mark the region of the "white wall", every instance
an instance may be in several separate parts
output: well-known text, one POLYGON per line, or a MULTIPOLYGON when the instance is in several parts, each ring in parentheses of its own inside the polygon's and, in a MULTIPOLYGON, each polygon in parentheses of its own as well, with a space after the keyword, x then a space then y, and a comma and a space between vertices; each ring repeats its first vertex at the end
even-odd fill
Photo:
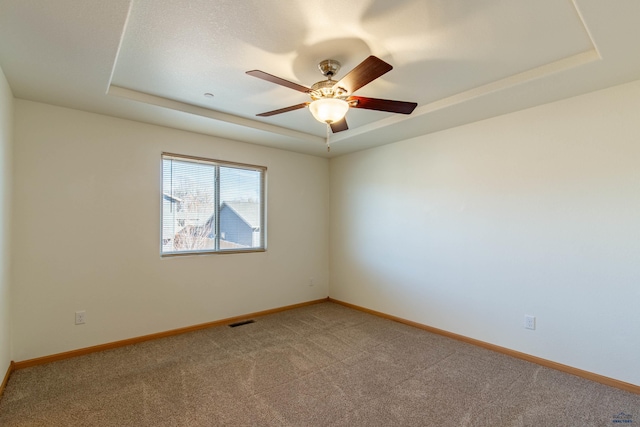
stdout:
POLYGON ((13 120, 13 96, 2 69, 0 69, 0 381, 1 383, 12 359, 10 309, 10 275, 9 271, 10 263, 10 216, 11 206, 10 201, 11 189, 11 156, 13 120))
POLYGON ((13 313, 14 357, 17 361, 216 320, 326 297, 328 292, 328 161, 324 159, 21 100, 15 100, 14 184, 13 199, 15 210, 13 249, 14 259, 13 313), (267 166, 268 251, 262 253, 211 255, 165 258, 159 257, 161 161, 162 151, 267 166), (74 326, 75 310, 86 310, 87 324, 74 326), (316 286, 309 287, 309 277, 315 278, 316 286))
POLYGON ((334 298, 620 380, 640 386, 640 204, 640 81, 335 159, 330 161, 330 285, 330 296, 334 298), (523 329, 524 314, 537 315, 537 330, 523 329))

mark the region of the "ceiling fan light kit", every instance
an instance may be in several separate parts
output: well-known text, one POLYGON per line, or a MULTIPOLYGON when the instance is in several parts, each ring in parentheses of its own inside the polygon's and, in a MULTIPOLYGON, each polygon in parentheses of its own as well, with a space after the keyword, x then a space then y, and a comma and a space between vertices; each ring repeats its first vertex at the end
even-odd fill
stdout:
POLYGON ((309 109, 315 119, 320 122, 330 124, 338 122, 344 118, 349 108, 349 104, 345 100, 337 98, 323 98, 312 101, 309 105, 309 109))
POLYGON ((354 92, 391 70, 393 66, 374 56, 369 56, 340 80, 336 82, 332 78, 339 70, 341 65, 338 61, 330 59, 320 62, 318 66, 322 73, 327 79, 315 83, 310 88, 278 77, 259 70, 246 71, 249 75, 302 92, 311 97, 311 101, 259 114, 257 116, 266 117, 303 108, 307 106, 315 119, 322 123, 326 123, 333 133, 347 130, 348 126, 345 117, 350 107, 404 114, 411 114, 418 103, 352 96, 354 92))

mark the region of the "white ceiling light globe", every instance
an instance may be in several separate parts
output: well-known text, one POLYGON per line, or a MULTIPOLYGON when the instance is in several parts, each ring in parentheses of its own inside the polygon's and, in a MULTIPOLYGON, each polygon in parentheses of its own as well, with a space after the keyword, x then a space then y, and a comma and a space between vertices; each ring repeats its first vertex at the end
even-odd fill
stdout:
POLYGON ((316 120, 320 122, 329 124, 337 122, 343 119, 349 109, 349 105, 345 100, 334 98, 324 98, 313 101, 309 106, 309 109, 316 120))

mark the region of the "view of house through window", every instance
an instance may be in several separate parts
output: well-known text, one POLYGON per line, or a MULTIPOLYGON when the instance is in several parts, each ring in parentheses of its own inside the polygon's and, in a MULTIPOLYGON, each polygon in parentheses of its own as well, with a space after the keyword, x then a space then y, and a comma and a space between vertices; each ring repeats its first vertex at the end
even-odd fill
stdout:
POLYGON ((265 246, 264 219, 264 176, 266 168, 169 154, 162 154, 162 254, 175 254, 201 252, 247 251, 264 250, 265 246))

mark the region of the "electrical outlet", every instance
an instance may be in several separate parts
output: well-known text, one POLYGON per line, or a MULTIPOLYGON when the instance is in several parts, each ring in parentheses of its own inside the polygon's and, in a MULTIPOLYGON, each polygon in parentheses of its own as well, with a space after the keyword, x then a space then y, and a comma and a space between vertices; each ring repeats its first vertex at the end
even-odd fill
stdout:
POLYGON ((83 309, 82 311, 76 311, 75 314, 75 323, 76 325, 85 324, 86 318, 86 313, 83 309))
POLYGON ((527 315, 525 315, 524 327, 527 329, 535 330, 535 316, 527 315))

